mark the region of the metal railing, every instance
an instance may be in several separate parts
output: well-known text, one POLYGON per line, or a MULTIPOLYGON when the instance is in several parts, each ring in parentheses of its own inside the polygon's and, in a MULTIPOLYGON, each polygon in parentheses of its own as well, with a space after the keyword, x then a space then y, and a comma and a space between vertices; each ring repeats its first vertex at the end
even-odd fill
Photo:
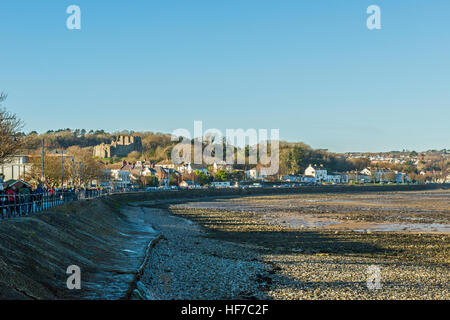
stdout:
POLYGON ((127 192, 128 190, 121 189, 121 190, 110 191, 101 189, 94 189, 88 190, 80 189, 82 190, 64 191, 55 190, 54 192, 48 191, 37 193, 36 192, 28 193, 9 194, 5 193, 0 194, 0 220, 16 217, 27 216, 33 213, 45 210, 66 203, 84 199, 94 199, 109 194, 127 192))

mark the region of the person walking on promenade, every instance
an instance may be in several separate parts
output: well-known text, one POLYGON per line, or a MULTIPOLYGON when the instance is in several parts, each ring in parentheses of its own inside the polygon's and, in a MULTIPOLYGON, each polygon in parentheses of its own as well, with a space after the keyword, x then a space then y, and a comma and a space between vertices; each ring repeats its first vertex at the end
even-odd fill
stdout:
POLYGON ((7 197, 7 201, 8 213, 9 216, 14 216, 16 211, 16 196, 15 187, 12 188, 8 187, 7 188, 5 192, 5 193, 7 197))
POLYGON ((41 184, 38 184, 37 188, 33 191, 35 201, 37 201, 36 204, 36 211, 38 210, 42 210, 43 202, 44 189, 41 184))
POLYGON ((48 189, 50 200, 50 205, 52 208, 54 204, 55 190, 53 186, 51 186, 49 190, 48 189))
POLYGON ((7 214, 7 196, 4 189, 3 183, 0 183, 0 211, 1 209, 0 215, 2 219, 5 219, 7 214))
POLYGON ((28 215, 31 211, 32 202, 31 201, 31 192, 28 186, 24 186, 19 190, 19 194, 21 205, 21 210, 20 210, 23 215, 28 215))

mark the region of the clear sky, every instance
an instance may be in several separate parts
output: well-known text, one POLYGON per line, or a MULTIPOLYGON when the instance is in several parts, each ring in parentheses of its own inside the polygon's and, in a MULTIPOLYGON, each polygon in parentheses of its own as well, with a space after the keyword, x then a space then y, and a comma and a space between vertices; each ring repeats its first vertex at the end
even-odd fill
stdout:
POLYGON ((18 114, 26 123, 26 131, 44 131, 61 128, 100 129, 114 131, 126 129, 171 132, 179 127, 193 131, 193 120, 202 120, 205 128, 280 129, 281 140, 302 141, 316 148, 327 148, 332 151, 361 151, 418 150, 450 148, 450 0, 370 0, 309 0, 177 0, 135 0, 131 1, 103 0, 40 1, 1 0, 0 7, 0 89, 9 95, 3 106, 18 114), (66 8, 73 3, 81 7, 81 30, 67 30, 66 25, 66 8), (366 26, 367 7, 372 4, 380 5, 382 30, 369 31, 366 26))

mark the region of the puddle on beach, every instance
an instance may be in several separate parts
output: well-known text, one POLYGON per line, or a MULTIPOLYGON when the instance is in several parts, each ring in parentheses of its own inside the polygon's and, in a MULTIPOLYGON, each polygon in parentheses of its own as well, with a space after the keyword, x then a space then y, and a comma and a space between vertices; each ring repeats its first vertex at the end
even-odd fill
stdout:
POLYGON ((285 227, 296 228, 312 228, 323 227, 338 224, 341 222, 323 219, 313 218, 309 216, 300 218, 301 217, 286 217, 282 215, 277 216, 272 214, 272 215, 261 218, 268 224, 277 225, 285 227))
POLYGON ((376 231, 395 232, 400 231, 419 232, 423 232, 450 233, 450 225, 446 224, 430 223, 423 223, 405 224, 391 223, 389 224, 377 224, 369 225, 364 229, 354 229, 354 231, 364 232, 369 231, 376 231))
POLYGON ((435 233, 450 233, 450 224, 432 223, 385 223, 381 224, 350 221, 351 222, 308 217, 309 218, 286 217, 281 216, 277 217, 272 216, 261 218, 267 223, 284 227, 299 229, 300 228, 310 228, 312 229, 317 228, 339 230, 351 230, 359 232, 375 231, 386 232, 412 232, 435 233))

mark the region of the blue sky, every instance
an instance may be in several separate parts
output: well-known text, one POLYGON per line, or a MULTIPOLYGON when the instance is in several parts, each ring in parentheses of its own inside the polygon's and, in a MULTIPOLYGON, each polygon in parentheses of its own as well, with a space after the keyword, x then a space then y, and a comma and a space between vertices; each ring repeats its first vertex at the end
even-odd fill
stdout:
POLYGON ((44 1, 2 0, 0 4, 0 89, 9 95, 3 106, 18 114, 26 123, 26 131, 65 128, 103 129, 113 131, 126 129, 171 132, 179 127, 193 131, 193 120, 202 120, 204 128, 235 128, 280 129, 281 140, 302 141, 316 148, 327 148, 332 151, 361 151, 418 150, 450 148, 450 2, 446 0, 400 0, 394 1, 366 0, 326 1, 209 0, 171 1, 138 0, 128 1, 98 0, 44 1), (80 5, 82 13, 82 30, 66 29, 66 8, 72 4, 80 5), (372 4, 380 5, 382 30, 369 31, 366 27, 366 8, 372 4))

